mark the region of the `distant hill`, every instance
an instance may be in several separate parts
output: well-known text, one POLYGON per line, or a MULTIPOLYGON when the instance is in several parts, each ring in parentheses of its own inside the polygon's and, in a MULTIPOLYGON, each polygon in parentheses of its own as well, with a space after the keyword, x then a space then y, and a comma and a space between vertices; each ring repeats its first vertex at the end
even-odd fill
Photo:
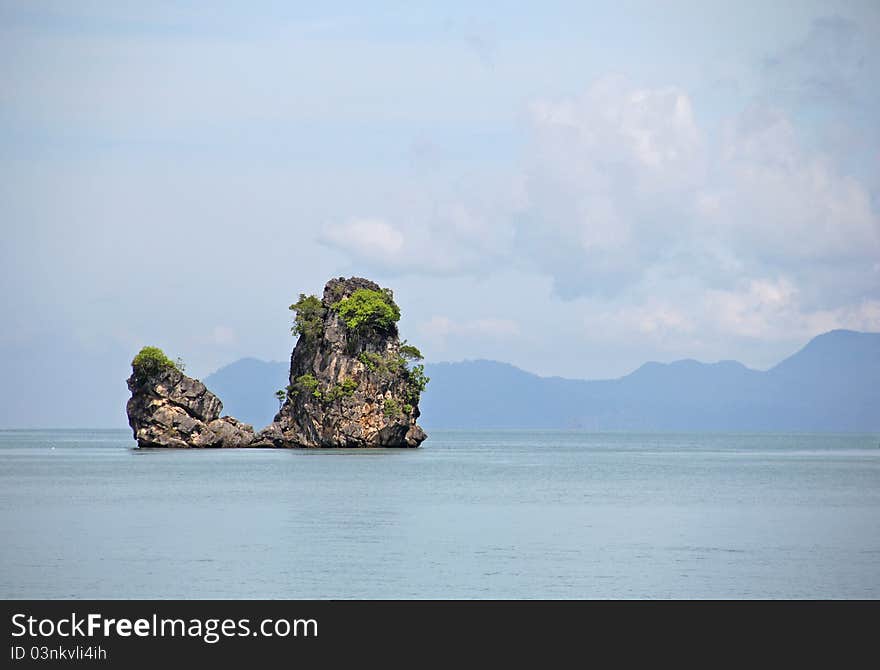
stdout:
MULTIPOLYGON (((426 373, 432 378, 421 404, 421 424, 426 428, 574 428, 593 430, 722 431, 880 431, 880 334, 838 330, 815 337, 801 350, 767 371, 754 371, 733 360, 709 364, 687 359, 668 364, 648 363, 620 379, 595 381, 540 377, 504 363, 484 360, 426 365, 426 373)), ((259 427, 270 422, 278 406, 271 394, 287 385, 287 363, 242 359, 215 372, 203 381, 224 401, 225 411, 259 427)))
POLYGON ((223 413, 233 416, 259 429, 271 423, 280 406, 274 396, 275 390, 287 388, 288 382, 289 362, 268 362, 253 358, 244 358, 227 365, 203 379, 204 384, 223 401, 223 413))

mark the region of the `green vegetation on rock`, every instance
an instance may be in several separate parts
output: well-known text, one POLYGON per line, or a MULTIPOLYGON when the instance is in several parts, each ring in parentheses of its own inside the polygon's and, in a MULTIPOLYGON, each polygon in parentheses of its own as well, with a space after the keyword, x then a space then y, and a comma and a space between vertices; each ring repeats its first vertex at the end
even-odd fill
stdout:
POLYGON ((313 295, 308 295, 300 293, 298 302, 290 305, 289 309, 295 313, 293 326, 290 331, 296 335, 301 335, 315 341, 323 333, 323 322, 326 311, 322 304, 320 299, 313 295))
POLYGON ((424 374, 424 365, 415 365, 412 369, 408 371, 407 378, 407 399, 410 404, 418 404, 421 394, 431 379, 424 374))
POLYGON ((158 347, 144 346, 134 358, 131 363, 134 374, 138 379, 143 380, 168 369, 175 369, 182 370, 183 366, 182 360, 178 357, 177 362, 173 361, 158 347))
POLYGON ((378 371, 384 364, 384 359, 381 354, 370 352, 363 352, 359 354, 358 358, 365 366, 369 371, 374 372, 378 371))
POLYGON ((391 332, 400 317, 400 310, 393 299, 393 295, 390 290, 386 289, 378 291, 367 289, 358 289, 349 296, 333 305, 347 326, 353 330, 372 329, 382 332, 391 332))
POLYGON ((423 356, 418 348, 404 341, 399 348, 399 352, 402 358, 408 361, 418 361, 423 360, 423 356))
POLYGON ((424 374, 424 366, 420 364, 409 368, 409 362, 413 361, 422 360, 421 352, 415 347, 404 342, 399 348, 397 353, 389 353, 385 355, 373 352, 362 352, 357 359, 372 373, 377 375, 385 381, 390 382, 397 378, 403 377, 405 381, 405 396, 406 402, 403 407, 403 411, 407 414, 411 413, 414 405, 418 404, 421 394, 431 379, 424 374))
POLYGON ((320 389, 318 380, 311 374, 305 374, 297 377, 295 384, 295 392, 304 391, 310 394, 317 399, 321 399, 323 394, 320 389))
POLYGON ((358 385, 356 381, 352 379, 346 379, 329 388, 323 395, 323 399, 327 402, 333 402, 342 398, 354 395, 358 385))
POLYGON ((335 384, 324 389, 321 388, 321 384, 315 376, 309 373, 300 376, 296 379, 295 384, 288 387, 287 391, 290 398, 301 392, 307 393, 319 401, 329 403, 347 397, 353 396, 357 388, 358 384, 356 380, 349 378, 335 384))
POLYGON ((279 408, 282 406, 287 396, 287 391, 284 389, 279 389, 274 394, 279 403, 279 408))
POLYGON ((386 417, 392 418, 396 417, 400 414, 400 410, 399 406, 397 402, 394 398, 386 398, 383 404, 383 411, 386 417))

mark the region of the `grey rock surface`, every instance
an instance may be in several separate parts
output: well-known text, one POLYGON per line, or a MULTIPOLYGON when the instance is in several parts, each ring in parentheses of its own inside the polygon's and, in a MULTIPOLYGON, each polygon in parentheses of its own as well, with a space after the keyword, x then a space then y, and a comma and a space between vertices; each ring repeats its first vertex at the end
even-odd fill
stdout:
MULTIPOLYGON (((127 405, 129 423, 139 447, 418 447, 427 436, 418 424, 420 391, 418 377, 402 355, 396 324, 350 327, 338 310, 339 303, 360 289, 383 292, 380 286, 369 280, 358 277, 333 279, 326 284, 320 306, 315 309, 314 329, 299 336, 291 357, 287 397, 271 424, 256 435, 252 427, 228 416, 221 417, 222 402, 199 381, 189 377, 173 366, 150 374, 133 372, 127 383, 132 395, 127 405)), ((378 304, 395 306, 390 291, 384 291, 387 300, 378 304)))
POLYGON ((371 280, 355 277, 332 279, 326 285, 322 296, 323 318, 321 333, 314 337, 300 336, 291 357, 288 396, 271 426, 260 433, 260 438, 277 446, 326 447, 416 447, 428 437, 416 422, 419 415, 418 394, 413 395, 409 382, 409 372, 400 360, 400 342, 396 326, 383 330, 351 330, 333 306, 359 289, 383 290, 371 280), (306 386, 304 379, 314 383, 306 386))
POLYGON ((143 379, 139 379, 134 373, 127 381, 132 396, 127 405, 128 419, 135 439, 140 447, 172 447, 176 448, 199 447, 242 447, 251 446, 255 439, 253 428, 230 417, 221 417, 222 402, 199 381, 191 378, 172 367, 143 379))

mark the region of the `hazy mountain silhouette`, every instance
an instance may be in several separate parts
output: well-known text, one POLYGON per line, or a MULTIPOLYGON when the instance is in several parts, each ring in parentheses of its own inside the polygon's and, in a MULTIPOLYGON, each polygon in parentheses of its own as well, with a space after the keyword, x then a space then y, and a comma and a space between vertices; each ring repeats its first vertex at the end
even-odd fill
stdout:
POLYGON ((228 365, 207 376, 203 381, 209 390, 216 394, 223 403, 223 413, 233 416, 259 429, 271 423, 280 406, 274 394, 277 390, 286 388, 288 384, 289 362, 268 362, 253 358, 243 358, 228 365))
MULTIPOLYGON (((880 431, 880 334, 838 330, 814 338, 804 348, 767 371, 754 371, 733 360, 709 364, 687 359, 668 364, 648 363, 620 379, 592 381, 540 377, 504 363, 484 360, 426 365, 431 381, 421 403, 423 426, 432 428, 580 428, 592 430, 727 431, 880 431)), ((242 359, 215 372, 203 381, 224 401, 225 411, 260 428, 270 422, 278 406, 272 393, 287 385, 287 363, 242 359)))

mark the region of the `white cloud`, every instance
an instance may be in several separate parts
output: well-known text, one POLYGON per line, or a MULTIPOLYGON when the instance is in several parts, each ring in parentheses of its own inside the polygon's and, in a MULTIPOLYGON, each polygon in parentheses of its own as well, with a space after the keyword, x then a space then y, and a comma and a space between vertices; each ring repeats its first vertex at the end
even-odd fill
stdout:
POLYGON ((597 323, 611 337, 619 337, 623 332, 636 333, 655 337, 693 333, 697 327, 693 318, 683 310, 665 301, 650 300, 643 304, 605 311, 591 317, 586 324, 587 328, 595 331, 597 323))
POLYGON ((592 297, 599 301, 585 312, 590 332, 598 322, 609 337, 626 337, 661 343, 676 342, 683 349, 698 345, 702 335, 720 342, 729 337, 781 339, 807 338, 833 328, 878 329, 877 309, 880 287, 880 223, 868 186, 802 139, 793 121, 779 109, 749 108, 714 134, 698 126, 686 92, 669 88, 650 91, 599 82, 578 99, 536 104, 534 125, 536 141, 527 180, 518 250, 554 279, 556 290, 564 298, 592 297))
POLYGON ((559 177, 569 175, 574 178, 572 185, 587 185, 606 188, 622 176, 620 170, 637 179, 636 187, 647 188, 654 185, 685 184, 699 165, 704 143, 703 135, 696 123, 690 98, 683 90, 673 87, 652 89, 631 87, 624 79, 609 77, 596 82, 577 98, 535 101, 532 106, 532 121, 542 157, 561 162, 565 172, 556 171, 559 177))
POLYGON ((376 262, 393 264, 400 261, 404 245, 404 236, 395 227, 383 220, 375 218, 362 218, 350 220, 343 224, 329 227, 322 236, 321 240, 331 245, 346 251, 356 257, 376 262))
POLYGON ((778 110, 755 109, 742 115, 726 140, 720 162, 721 175, 698 198, 696 208, 702 215, 701 221, 707 234, 717 233, 742 257, 790 266, 807 261, 837 262, 842 261, 865 263, 867 271, 880 255, 880 219, 872 207, 869 189, 855 178, 838 172, 828 158, 799 144, 793 124, 778 110))
POLYGON ((487 339, 504 339, 517 337, 520 333, 519 323, 509 319, 487 317, 470 320, 455 320, 445 316, 435 315, 418 326, 418 330, 423 336, 436 342, 443 343, 451 337, 473 337, 487 339))
POLYGON ((793 280, 785 276, 769 276, 755 279, 746 279, 729 288, 708 288, 699 282, 679 284, 667 281, 658 283, 651 290, 641 287, 625 301, 618 300, 611 304, 600 299, 583 299, 568 303, 581 314, 581 347, 585 350, 604 350, 611 347, 630 352, 630 364, 623 369, 617 368, 613 376, 635 367, 647 359, 672 360, 686 357, 709 361, 734 358, 754 367, 767 368, 791 353, 815 336, 836 328, 880 332, 880 300, 865 298, 831 307, 814 307, 793 280))
POLYGON ((498 199, 493 199, 494 213, 483 201, 485 194, 472 195, 466 203, 461 193, 450 189, 439 189, 433 192, 428 188, 408 190, 403 205, 396 203, 388 207, 401 212, 398 216, 382 218, 356 217, 344 223, 329 226, 318 238, 321 243, 343 252, 358 265, 385 275, 412 274, 435 276, 484 275, 499 264, 510 261, 512 232, 507 218, 499 213, 507 208, 498 205, 498 199))
POLYGON ((658 262, 670 245, 688 233, 686 210, 691 191, 705 180, 705 140, 694 116, 689 95, 675 87, 651 89, 630 87, 624 79, 608 78, 596 82, 577 98, 539 101, 532 105, 533 148, 529 152, 523 186, 524 204, 517 218, 517 251, 527 256, 538 269, 554 277, 558 292, 565 297, 619 292, 640 279, 645 267, 658 262))
MULTIPOLYGON (((416 198, 409 217, 398 211, 401 227, 378 219, 358 219, 331 229, 324 241, 385 272, 452 275, 489 273, 502 266, 552 277, 555 292, 566 300, 598 300, 586 313, 616 333, 631 332, 635 337, 684 338, 704 330, 747 338, 818 334, 820 328, 872 324, 873 301, 880 298, 880 222, 868 186, 802 138, 794 121, 780 109, 754 106, 716 126, 700 126, 689 93, 677 87, 644 88, 618 78, 602 78, 577 97, 535 101, 530 108, 531 145, 525 151, 522 168, 501 187, 466 194, 437 191, 432 199, 430 185, 416 198)), ((439 316, 423 325, 424 334, 443 339, 492 332, 492 323, 456 323, 439 316)))
POLYGON ((769 340, 805 339, 830 330, 840 328, 874 331, 880 330, 880 301, 867 299, 854 304, 825 309, 809 309, 802 304, 798 289, 788 279, 780 278, 773 280, 753 280, 746 283, 738 290, 709 291, 705 293, 702 308, 705 312, 704 320, 722 331, 735 336, 769 340))
POLYGON ((710 290, 705 293, 703 309, 709 314, 716 327, 737 336, 756 337, 765 337, 778 327, 782 321, 790 322, 794 306, 795 289, 785 278, 774 281, 762 280, 751 280, 739 291, 718 290, 710 290))
POLYGON ((746 111, 710 142, 695 120, 688 94, 673 88, 651 90, 628 88, 618 80, 598 82, 578 99, 535 103, 534 112, 535 147, 526 184, 526 205, 522 211, 521 247, 538 267, 553 276, 561 295, 570 296, 621 292, 643 280, 648 271, 674 263, 676 273, 699 276, 704 282, 737 281, 764 274, 768 268, 782 268, 796 276, 800 283, 810 284, 809 263, 863 263, 867 281, 871 281, 870 267, 880 258, 880 220, 872 207, 869 188, 850 175, 842 174, 828 157, 803 145, 792 122, 779 110, 756 108, 746 111), (711 249, 728 256, 724 270, 734 273, 725 278, 704 258, 711 249))

